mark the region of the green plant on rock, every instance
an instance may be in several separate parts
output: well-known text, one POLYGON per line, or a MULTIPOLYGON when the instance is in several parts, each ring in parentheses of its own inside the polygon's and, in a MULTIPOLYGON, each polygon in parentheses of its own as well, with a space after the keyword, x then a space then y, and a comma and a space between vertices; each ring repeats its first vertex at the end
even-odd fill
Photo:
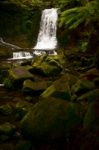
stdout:
POLYGON ((5 78, 4 82, 3 83, 6 88, 14 89, 13 88, 13 86, 11 80, 9 78, 5 78))

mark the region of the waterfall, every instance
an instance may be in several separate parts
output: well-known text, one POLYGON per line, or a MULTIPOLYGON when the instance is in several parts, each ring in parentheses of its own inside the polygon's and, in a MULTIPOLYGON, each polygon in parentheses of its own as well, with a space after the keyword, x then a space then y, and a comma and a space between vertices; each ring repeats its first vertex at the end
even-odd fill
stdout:
POLYGON ((57 10, 59 9, 55 8, 50 8, 52 9, 47 9, 43 10, 41 20, 40 26, 40 30, 38 36, 37 43, 35 47, 32 49, 35 49, 34 53, 39 54, 40 49, 42 54, 42 50, 44 53, 44 50, 48 51, 52 51, 53 50, 55 54, 55 51, 54 51, 57 46, 57 40, 56 36, 57 26, 57 21, 58 15, 57 10))
POLYGON ((13 58, 12 58, 8 60, 12 60, 25 59, 29 59, 33 57, 30 53, 31 52, 24 52, 20 51, 22 52, 13 52, 13 58))

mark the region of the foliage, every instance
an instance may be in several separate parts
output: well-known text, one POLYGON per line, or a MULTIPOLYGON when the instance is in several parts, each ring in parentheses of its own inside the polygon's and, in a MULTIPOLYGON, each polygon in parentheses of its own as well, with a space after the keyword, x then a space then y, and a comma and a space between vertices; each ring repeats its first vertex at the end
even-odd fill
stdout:
POLYGON ((68 9, 64 10, 61 14, 60 21, 60 26, 62 26, 64 24, 71 29, 78 27, 81 23, 85 23, 85 25, 87 25, 93 23, 93 22, 98 20, 99 16, 99 9, 98 11, 99 6, 99 2, 98 0, 94 0, 92 1, 84 3, 84 1, 81 6, 77 7, 75 7, 68 9))

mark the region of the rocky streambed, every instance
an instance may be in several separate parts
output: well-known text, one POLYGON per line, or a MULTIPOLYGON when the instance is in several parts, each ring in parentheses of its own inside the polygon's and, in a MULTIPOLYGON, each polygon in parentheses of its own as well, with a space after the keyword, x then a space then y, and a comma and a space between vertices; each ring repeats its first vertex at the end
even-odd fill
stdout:
MULTIPOLYGON (((79 64, 77 68, 77 63, 80 61, 75 57, 74 61, 77 62, 70 66, 70 60, 69 63, 62 55, 52 56, 44 55, 36 58, 30 61, 27 60, 21 63, 13 63, 5 64, 3 61, 0 70, 0 80, 1 84, 4 84, 4 87, 0 87, 0 149, 3 150, 61 150, 59 149, 66 150, 64 149, 71 150, 80 149, 85 150, 90 149, 88 150, 99 149, 99 142, 98 138, 99 130, 99 113, 98 109, 99 105, 99 70, 95 66, 90 64, 86 67, 82 69, 79 64), (72 66, 76 64, 76 67, 72 66)), ((69 56, 67 60, 71 59, 69 56)), ((73 61, 73 54, 72 59, 73 61)), ((84 55, 83 60, 84 62, 84 55)))

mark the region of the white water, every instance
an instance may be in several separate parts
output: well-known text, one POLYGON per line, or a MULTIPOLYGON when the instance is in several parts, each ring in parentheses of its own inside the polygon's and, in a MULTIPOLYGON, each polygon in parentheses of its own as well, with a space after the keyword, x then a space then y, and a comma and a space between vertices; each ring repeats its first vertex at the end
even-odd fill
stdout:
POLYGON ((13 58, 9 59, 12 60, 25 59, 29 59, 33 57, 30 53, 31 52, 13 52, 13 58))
POLYGON ((35 45, 34 49, 43 51, 44 50, 54 50, 57 46, 57 38, 56 38, 57 24, 58 15, 57 10, 59 9, 53 8, 49 9, 47 9, 43 10, 41 20, 40 26, 40 30, 39 32, 36 47, 35 45))

